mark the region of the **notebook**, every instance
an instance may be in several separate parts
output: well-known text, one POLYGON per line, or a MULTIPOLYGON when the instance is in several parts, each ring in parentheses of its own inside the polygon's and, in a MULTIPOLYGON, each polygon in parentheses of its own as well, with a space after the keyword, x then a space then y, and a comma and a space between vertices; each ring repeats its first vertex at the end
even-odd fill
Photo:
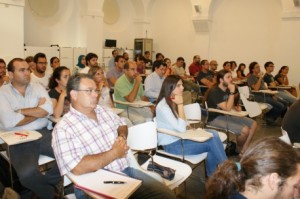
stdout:
POLYGON ((23 130, 25 131, 16 131, 2 132, 0 133, 0 137, 5 143, 9 145, 13 145, 23 143, 32 141, 40 139, 42 136, 39 132, 35 131, 29 131, 23 130))

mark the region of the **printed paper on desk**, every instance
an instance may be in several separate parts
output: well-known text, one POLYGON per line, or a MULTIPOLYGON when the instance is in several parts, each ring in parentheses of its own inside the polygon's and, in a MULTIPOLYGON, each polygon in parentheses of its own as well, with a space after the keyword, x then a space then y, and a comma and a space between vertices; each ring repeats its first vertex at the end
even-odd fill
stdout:
POLYGON ((23 143, 32 141, 40 139, 42 136, 39 132, 35 131, 12 131, 8 132, 0 133, 0 137, 5 143, 9 145, 13 145, 23 143))
POLYGON ((85 191, 90 195, 94 195, 96 194, 102 197, 107 198, 116 198, 120 199, 123 198, 127 198, 141 185, 142 181, 120 174, 106 170, 102 169, 98 170, 98 171, 77 176, 71 173, 67 175, 74 183, 76 187, 85 191), (122 184, 104 184, 104 181, 123 181, 126 183, 122 184), (94 194, 89 194, 88 192, 92 193, 94 194))

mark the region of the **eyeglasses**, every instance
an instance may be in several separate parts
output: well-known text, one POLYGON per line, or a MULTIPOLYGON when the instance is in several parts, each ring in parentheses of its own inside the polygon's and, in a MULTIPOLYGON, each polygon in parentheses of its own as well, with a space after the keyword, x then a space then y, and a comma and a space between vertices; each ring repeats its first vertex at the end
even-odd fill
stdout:
POLYGON ((87 93, 89 95, 93 94, 91 93, 93 92, 97 94, 98 96, 101 92, 101 91, 97 89, 78 89, 75 91, 83 91, 87 93))

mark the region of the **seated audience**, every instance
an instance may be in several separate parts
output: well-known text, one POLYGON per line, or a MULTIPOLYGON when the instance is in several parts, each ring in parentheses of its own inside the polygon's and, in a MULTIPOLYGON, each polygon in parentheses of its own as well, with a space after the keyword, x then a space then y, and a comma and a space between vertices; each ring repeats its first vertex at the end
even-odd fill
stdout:
POLYGON ((124 52, 122 56, 124 57, 125 61, 125 62, 129 61, 129 56, 127 52, 124 52))
POLYGON ((8 84, 10 82, 9 78, 6 74, 6 62, 2 59, 0 57, 0 87, 3 85, 8 84))
POLYGON ((151 56, 150 51, 145 51, 144 54, 145 60, 145 64, 151 66, 153 65, 151 56))
POLYGON ((87 74, 90 68, 90 67, 94 66, 98 66, 98 56, 94 53, 89 53, 85 56, 86 64, 85 68, 84 68, 77 72, 87 74))
POLYGON ((197 81, 200 85, 201 92, 204 96, 204 94, 207 90, 207 89, 212 87, 212 86, 216 84, 216 78, 215 74, 211 71, 209 69, 210 64, 209 64, 208 60, 202 60, 200 65, 202 69, 197 78, 197 81), (201 86, 202 84, 202 88, 201 86))
POLYGON ((85 55, 80 55, 78 58, 78 60, 74 70, 73 74, 75 74, 79 73, 79 71, 85 68, 86 64, 86 62, 85 55))
POLYGON ((118 50, 116 49, 115 48, 112 52, 112 56, 108 63, 108 67, 110 71, 112 68, 114 68, 115 64, 115 59, 118 54, 118 50))
MULTIPOLYGON (((153 63, 154 65, 154 62, 159 61, 163 61, 164 59, 164 55, 161 53, 156 53, 156 59, 153 63)), ((153 73, 155 70, 152 64, 152 69, 153 73)))
MULTIPOLYGON (((266 71, 266 73, 263 78, 264 82, 267 83, 268 86, 277 86, 280 84, 276 81, 275 81, 273 76, 272 73, 274 70, 274 66, 273 62, 269 62, 271 61, 267 62, 266 62, 264 66, 266 71)), ((276 94, 276 98, 277 97, 280 99, 286 101, 283 103, 292 104, 297 101, 297 98, 290 94, 287 90, 283 89, 276 89, 278 92, 278 94, 276 94)))
POLYGON ((230 61, 230 68, 233 73, 236 68, 237 66, 237 63, 234 61, 230 61))
POLYGON ((145 57, 139 54, 137 56, 136 54, 135 61, 137 66, 137 70, 139 74, 145 74, 145 57))
MULTIPOLYGON (((102 168, 117 172, 121 172, 128 176, 142 180, 142 185, 133 193, 132 198, 152 198, 156 199, 163 198, 175 198, 175 194, 164 185, 140 171, 130 167, 128 159, 126 155, 128 148, 126 141, 128 129, 123 120, 111 111, 102 107, 97 105, 98 101, 98 92, 97 87, 91 76, 84 74, 79 74, 76 76, 72 76, 68 81, 67 91, 71 98, 71 105, 70 110, 55 127, 53 131, 53 136, 52 145, 59 167, 62 176, 70 172, 76 175, 80 175, 96 171, 102 168)), ((75 187, 75 194, 77 199, 87 198, 83 192, 75 187)))
POLYGON ((244 72, 246 68, 246 65, 244 63, 240 63, 236 72, 237 74, 237 78, 241 80, 246 79, 247 79, 246 74, 245 76, 244 72))
POLYGON ((55 68, 56 68, 60 66, 60 59, 57 57, 52 57, 50 60, 50 65, 54 72, 55 68))
MULTIPOLYGON (((289 86, 289 82, 288 77, 287 75, 289 71, 289 67, 287 66, 282 66, 279 71, 277 75, 275 77, 275 81, 277 81, 279 85, 285 85, 289 86)), ((297 97, 297 92, 295 88, 293 86, 289 91, 293 96, 297 97)))
POLYGON ((63 66, 62 66, 55 68, 53 73, 49 81, 49 95, 52 101, 53 109, 53 115, 55 118, 59 118, 69 111, 70 102, 67 96, 66 88, 68 80, 70 76, 70 71, 67 67, 63 66))
MULTIPOLYGON (((169 75, 164 81, 159 96, 157 100, 156 113, 156 119, 157 127, 166 129, 182 133, 186 132, 188 126, 188 122, 186 120, 183 105, 183 83, 180 77, 173 75, 169 75)), ((203 153, 208 151, 207 162, 207 172, 208 176, 212 175, 215 170, 220 163, 227 159, 224 150, 223 145, 221 141, 217 132, 211 131, 213 137, 205 142, 197 142, 189 140, 183 140, 184 150, 184 155, 194 155, 203 153)), ((182 154, 182 144, 179 138, 161 133, 158 133, 158 145, 161 145, 165 151, 177 155, 182 154)))
POLYGON ((35 69, 36 65, 35 67, 34 57, 33 56, 29 56, 25 58, 25 61, 28 63, 30 71, 31 72, 35 69))
POLYGON ((226 71, 231 71, 231 63, 229 61, 225 61, 223 64, 223 69, 228 70, 226 71))
POLYGON ((218 66, 218 64, 216 60, 211 60, 210 63, 210 70, 215 74, 216 74, 218 66))
MULTIPOLYGON (((218 128, 227 129, 231 131, 236 135, 237 147, 238 152, 242 155, 248 147, 257 128, 257 123, 253 120, 249 118, 245 117, 241 117, 221 114, 213 112, 210 112, 209 115, 208 122, 210 125, 218 128)), ((223 69, 217 73, 217 83, 212 89, 208 91, 207 100, 207 104, 209 108, 213 108, 220 109, 225 111, 229 111, 233 109, 237 111, 241 111, 241 107, 235 101, 235 97, 239 97, 239 95, 236 91, 236 86, 232 82, 232 76, 230 71, 223 69)))
POLYGON ((115 67, 108 71, 108 74, 107 72, 106 77, 108 81, 110 87, 114 87, 116 82, 118 78, 124 74, 123 68, 124 70, 124 65, 126 61, 123 56, 119 55, 118 54, 115 58, 115 67))
POLYGON ((112 108, 114 107, 112 100, 110 96, 110 88, 108 83, 104 75, 104 72, 102 68, 98 66, 95 66, 91 67, 88 73, 88 74, 92 76, 100 93, 99 94, 98 104, 103 107, 107 107, 112 108))
POLYGON ((167 77, 168 75, 172 75, 173 73, 171 64, 171 60, 169 58, 165 58, 164 61, 167 66, 166 71, 164 76, 167 77))
POLYGON ((232 160, 228 160, 219 165, 217 170, 208 180, 206 184, 206 191, 205 198, 208 199, 259 199, 286 199, 299 198, 300 166, 300 161, 299 154, 289 145, 277 138, 273 137, 269 137, 257 141, 250 146, 242 157, 239 163, 232 160))
POLYGON ((52 104, 47 92, 40 84, 30 83, 30 72, 29 67, 26 61, 20 58, 14 58, 9 62, 7 67, 9 76, 12 81, 10 84, 5 85, 0 88, 0 102, 1 106, 0 123, 0 131, 35 130, 42 134, 41 138, 37 140, 9 146, 9 150, 11 163, 15 170, 22 185, 32 191, 36 197, 44 199, 53 199, 55 195, 55 191, 54 187, 59 181, 61 177, 58 170, 56 162, 53 163, 53 167, 43 173, 40 172, 38 165, 39 155, 42 154, 55 158, 51 146, 51 132, 46 127, 48 123, 47 116, 53 112, 52 104))
MULTIPOLYGON (((285 112, 287 108, 283 103, 279 102, 277 98, 273 95, 255 92, 253 92, 256 101, 270 104, 273 108, 265 114, 267 123, 268 125, 272 125, 276 124, 276 119, 280 117, 281 116, 283 117, 285 112)), ((263 78, 263 74, 261 73, 259 64, 256 62, 252 62, 249 66, 249 70, 250 74, 248 77, 247 81, 248 85, 252 90, 256 91, 261 90, 265 90, 267 89, 264 84, 265 84, 263 78)))
POLYGON ((201 71, 201 67, 200 62, 201 60, 199 55, 195 55, 193 58, 193 62, 190 64, 189 68, 189 72, 191 76, 197 77, 200 71, 201 71))
POLYGON ((166 64, 163 62, 155 62, 154 69, 155 67, 155 71, 146 77, 144 86, 145 88, 145 96, 148 98, 150 102, 155 102, 157 99, 159 95, 159 93, 161 89, 162 84, 165 78, 164 76, 166 69, 166 64))
POLYGON ((297 100, 289 109, 285 115, 282 122, 282 129, 286 131, 287 132, 290 139, 291 143, 300 143, 300 132, 299 134, 300 124, 299 120, 300 116, 300 100, 297 100))
MULTIPOLYGON (((142 84, 142 78, 137 71, 137 66, 135 62, 130 61, 125 63, 124 68, 124 73, 116 82, 114 90, 114 94, 115 100, 117 100, 125 102, 131 102, 143 100, 144 101, 148 101, 148 98, 144 96, 144 92, 142 84)), ((128 109, 128 111, 124 111, 121 115, 121 116, 126 117, 126 116, 131 120, 133 124, 137 124, 142 123, 146 121, 152 120, 153 115, 149 107, 144 107, 140 108, 130 107, 126 105, 116 103, 116 108, 128 109)))
POLYGON ((46 72, 47 68, 47 64, 48 64, 46 56, 44 53, 37 53, 34 57, 34 61, 36 66, 35 67, 31 74, 31 82, 34 83, 38 83, 42 85, 47 91, 48 89, 48 85, 50 76, 51 76, 50 74, 46 72))

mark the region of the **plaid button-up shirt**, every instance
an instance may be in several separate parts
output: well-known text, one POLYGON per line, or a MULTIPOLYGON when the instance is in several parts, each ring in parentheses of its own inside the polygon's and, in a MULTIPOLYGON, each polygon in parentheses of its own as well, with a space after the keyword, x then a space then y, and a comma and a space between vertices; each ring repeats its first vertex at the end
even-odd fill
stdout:
MULTIPOLYGON (((88 117, 74 109, 71 105, 70 107, 70 111, 64 115, 60 122, 57 123, 52 134, 52 145, 56 159, 61 175, 64 175, 74 169, 84 156, 101 153, 110 150, 118 135, 117 131, 118 127, 125 124, 123 120, 110 110, 99 106, 96 107, 97 122, 88 118, 88 117)), ((126 158, 121 158, 112 162, 104 168, 114 171, 121 171, 128 167, 128 162, 126 158)))

